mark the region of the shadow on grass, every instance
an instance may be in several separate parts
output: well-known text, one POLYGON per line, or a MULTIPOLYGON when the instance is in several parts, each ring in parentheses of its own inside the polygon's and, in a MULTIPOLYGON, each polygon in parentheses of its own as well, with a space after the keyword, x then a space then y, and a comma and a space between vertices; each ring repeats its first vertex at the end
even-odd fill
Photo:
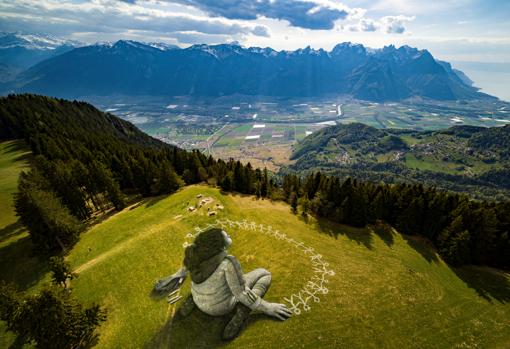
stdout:
POLYGON ((12 139, 14 140, 9 140, 3 141, 1 142, 9 142, 11 143, 4 147, 4 151, 3 152, 7 154, 8 153, 19 152, 21 151, 26 152, 30 150, 23 141, 24 140, 16 139, 12 139))
POLYGON ((9 345, 8 349, 21 349, 25 347, 26 341, 22 336, 13 334, 14 340, 10 346, 9 345))
POLYGON ((172 195, 173 194, 169 194, 167 195, 161 195, 147 198, 143 200, 143 204, 145 205, 145 208, 148 208, 154 205, 155 205, 162 200, 168 197, 168 195, 172 195))
POLYGON ((502 271, 486 267, 468 266, 457 268, 452 268, 456 275, 467 284, 467 286, 475 290, 479 296, 490 302, 497 301, 501 303, 506 303, 510 301, 510 276, 502 271))
MULTIPOLYGON (((211 316, 204 313, 196 307, 188 316, 182 317, 177 309, 174 315, 144 347, 145 349, 174 348, 199 349, 204 348, 221 348, 230 342, 223 341, 221 338, 222 333, 232 314, 228 314, 224 316, 211 316)), ((252 324, 259 321, 276 321, 263 314, 252 314, 243 328, 239 336, 242 337, 244 330, 252 324)))
POLYGON ((319 218, 316 220, 317 224, 316 226, 319 232, 327 234, 338 239, 338 235, 346 236, 351 240, 353 240, 371 250, 372 248, 372 235, 370 231, 365 228, 358 228, 341 224, 335 223, 322 218, 319 218))
POLYGON ((23 230, 23 226, 21 222, 19 220, 14 223, 10 224, 6 226, 0 230, 0 243, 5 241, 14 236, 18 234, 23 230))
POLYGON ((29 162, 32 158, 32 154, 30 152, 26 152, 26 153, 21 154, 12 160, 15 162, 29 162))
POLYGON ((20 290, 25 290, 35 285, 49 272, 49 268, 46 262, 38 258, 33 251, 33 245, 28 235, 27 235, 0 248, 0 273, 1 279, 9 283, 14 283, 20 290))
POLYGON ((429 240, 425 238, 420 236, 407 235, 401 234, 402 238, 407 242, 407 244, 417 252, 425 259, 430 263, 438 263, 440 261, 435 248, 433 244, 429 240))
POLYGON ((3 152, 1 152, 5 154, 16 153, 22 153, 12 160, 14 161, 12 162, 29 161, 32 157, 32 153, 30 152, 30 148, 21 140, 13 140, 10 144, 3 148, 3 152))
POLYGON ((394 243, 394 239, 395 233, 392 227, 389 225, 382 222, 377 222, 377 223, 369 226, 373 233, 377 235, 388 247, 391 247, 394 243))

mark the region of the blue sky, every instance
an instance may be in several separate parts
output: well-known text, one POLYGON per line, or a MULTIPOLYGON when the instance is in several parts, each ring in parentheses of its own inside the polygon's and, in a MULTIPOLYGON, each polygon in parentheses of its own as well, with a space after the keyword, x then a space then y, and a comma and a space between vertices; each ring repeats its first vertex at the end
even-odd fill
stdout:
POLYGON ((221 43, 235 40, 246 46, 268 46, 278 49, 295 49, 309 45, 315 48, 331 49, 337 43, 347 41, 362 43, 371 47, 380 47, 390 44, 400 45, 404 44, 429 49, 437 58, 454 61, 510 62, 510 0, 378 0, 374 1, 362 0, 254 0, 19 0, 1 0, 0 5, 0 30, 48 33, 90 43, 100 41, 113 41, 119 39, 133 39, 143 41, 161 41, 186 46, 196 43, 221 43))

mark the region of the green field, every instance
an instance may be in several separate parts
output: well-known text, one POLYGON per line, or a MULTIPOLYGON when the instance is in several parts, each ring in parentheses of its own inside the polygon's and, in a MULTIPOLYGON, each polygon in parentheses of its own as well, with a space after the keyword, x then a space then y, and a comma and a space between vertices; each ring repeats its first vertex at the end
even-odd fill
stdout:
POLYGON ((22 169, 27 168, 29 152, 20 141, 9 141, 0 143, 0 226, 3 227, 10 225, 15 224, 17 220, 12 209, 13 203, 12 193, 14 193, 17 187, 18 174, 22 169))
MULTIPOLYGON (((31 257, 32 253, 32 245, 26 231, 15 215, 13 204, 13 194, 16 190, 18 178, 20 171, 27 168, 30 154, 22 142, 16 141, 0 142, 0 274, 2 280, 11 281, 16 282, 21 288, 27 288, 35 285, 38 281, 37 270, 42 269, 37 258, 31 257)), ((2 347, 2 342, 5 336, 0 335, 0 347, 2 347)))
MULTIPOLYGON (((14 282, 22 289, 36 290, 40 284, 41 279, 47 276, 47 269, 44 263, 33 256, 32 247, 28 234, 16 217, 13 206, 13 194, 16 190, 18 178, 20 171, 28 167, 30 157, 30 153, 21 141, 8 141, 0 143, 0 279, 9 282, 14 282)), ((0 348, 8 348, 14 341, 12 334, 4 332, 4 324, 0 321, 0 348)))
MULTIPOLYGON (((453 269, 444 264, 430 246, 422 240, 403 236, 392 230, 381 227, 358 229, 311 219, 306 221, 290 213, 289 205, 243 196, 222 195, 217 189, 199 185, 187 187, 172 196, 151 198, 110 217, 87 231, 69 255, 68 260, 80 276, 72 282, 73 294, 84 302, 100 302, 108 309, 108 319, 100 328, 97 348, 277 348, 506 348, 510 346, 510 275, 495 270, 470 267, 453 269), (183 244, 190 239, 187 235, 196 227, 227 219, 234 221, 248 220, 276 230, 314 250, 335 274, 326 278, 328 293, 319 295, 318 302, 309 300, 310 309, 284 322, 274 321, 262 315, 253 315, 248 325, 239 338, 226 344, 218 340, 226 319, 207 316, 195 310, 187 319, 174 318, 175 306, 169 306, 164 299, 151 294, 154 281, 175 271, 183 259, 183 244), (187 212, 188 205, 196 205, 198 194, 213 198, 215 202, 192 213, 187 212), (212 208, 219 203, 225 207, 215 217, 207 217, 207 207, 212 208)), ((273 283, 266 298, 270 301, 284 302, 284 298, 299 292, 316 273, 308 255, 288 241, 263 232, 237 227, 228 227, 234 241, 231 251, 240 261, 245 271, 258 267, 269 269, 273 275, 273 283)), ((26 232, 2 242, 0 249, 2 279, 16 282, 21 288, 34 290, 48 280, 47 271, 28 256, 26 232), (13 273, 11 269, 19 269, 21 274, 13 273)), ((0 347, 8 347, 13 336, 4 336, 0 340, 0 347)), ((184 298, 189 292, 189 280, 181 291, 184 298)), ((2 199, 13 189, 3 186, 2 199)))

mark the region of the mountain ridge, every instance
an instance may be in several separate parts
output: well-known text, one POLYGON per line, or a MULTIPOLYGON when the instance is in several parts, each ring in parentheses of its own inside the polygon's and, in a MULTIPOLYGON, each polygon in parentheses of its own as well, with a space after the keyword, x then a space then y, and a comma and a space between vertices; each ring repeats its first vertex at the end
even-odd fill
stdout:
POLYGON ((350 95, 354 98, 373 101, 401 100, 416 96, 439 100, 495 98, 479 92, 470 84, 465 74, 458 72, 448 63, 437 60, 426 50, 420 50, 407 46, 396 47, 392 45, 377 49, 365 48, 362 44, 342 43, 337 45, 330 51, 308 47, 292 51, 277 51, 270 48, 243 47, 236 43, 212 45, 198 44, 183 48, 154 43, 144 43, 128 40, 120 40, 114 43, 96 44, 77 48, 39 63, 20 74, 13 83, 2 88, 7 91, 40 93, 69 98, 91 95, 125 94, 130 95, 180 95, 221 96, 234 94, 280 96, 298 96, 313 97, 327 95, 350 95))
POLYGON ((69 40, 49 35, 35 34, 29 34, 18 32, 0 32, 0 82, 5 82, 13 80, 22 71, 42 61, 69 51, 84 44, 77 41, 69 40))

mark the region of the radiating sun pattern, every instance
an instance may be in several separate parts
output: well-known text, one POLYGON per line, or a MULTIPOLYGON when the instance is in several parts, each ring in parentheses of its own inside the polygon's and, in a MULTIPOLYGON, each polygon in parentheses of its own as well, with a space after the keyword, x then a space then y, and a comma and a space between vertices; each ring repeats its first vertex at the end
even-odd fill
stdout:
POLYGON ((275 239, 285 241, 302 252, 304 257, 308 258, 313 271, 313 275, 299 291, 283 298, 288 305, 290 309, 294 314, 298 315, 305 311, 310 311, 312 302, 316 303, 320 303, 320 297, 329 293, 327 286, 329 282, 329 277, 334 276, 335 272, 329 267, 329 263, 323 260, 322 255, 316 252, 313 247, 308 246, 304 243, 296 240, 288 236, 284 233, 273 229, 271 225, 258 224, 254 222, 248 222, 247 220, 239 221, 233 221, 229 219, 219 219, 212 223, 208 224, 202 227, 198 226, 194 227, 195 233, 189 233, 185 236, 184 249, 194 241, 196 235, 210 228, 219 227, 223 229, 230 228, 236 228, 240 230, 259 232, 275 239))

